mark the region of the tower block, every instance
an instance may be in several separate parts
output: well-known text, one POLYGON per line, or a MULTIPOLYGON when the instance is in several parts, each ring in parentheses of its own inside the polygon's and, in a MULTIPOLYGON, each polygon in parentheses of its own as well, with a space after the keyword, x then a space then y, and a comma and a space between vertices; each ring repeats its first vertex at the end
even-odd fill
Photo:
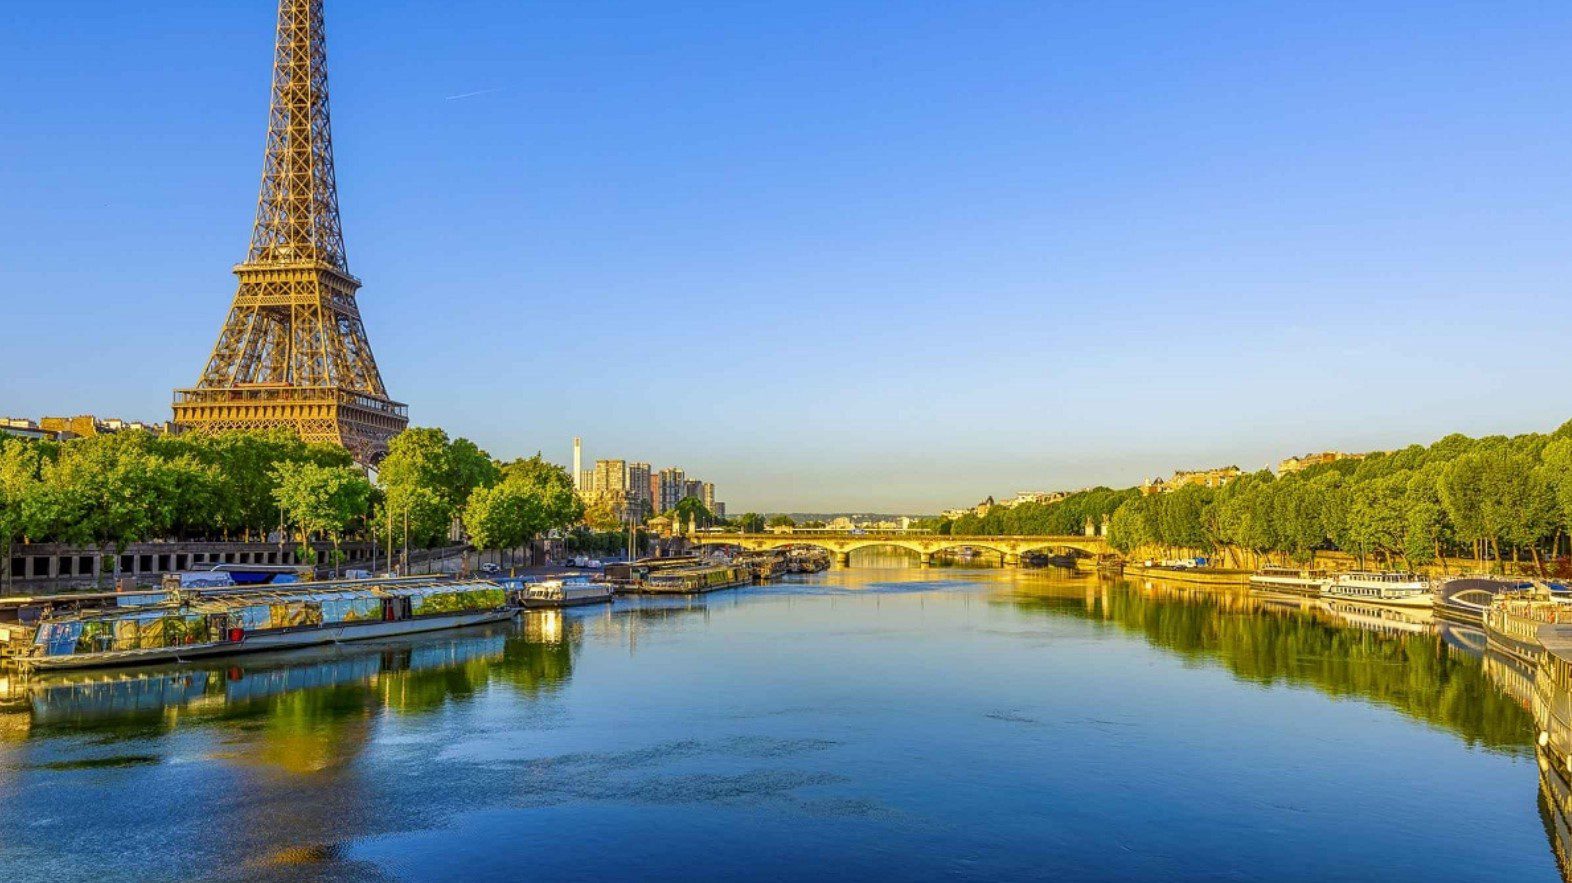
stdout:
POLYGON ((323 0, 280 0, 271 105, 260 194, 247 260, 233 268, 240 284, 214 350, 195 388, 175 390, 174 422, 192 431, 208 432, 289 427, 305 440, 340 443, 364 463, 373 463, 386 453, 388 441, 408 425, 407 407, 388 398, 355 301, 361 282, 349 272, 341 226, 330 128, 323 0))

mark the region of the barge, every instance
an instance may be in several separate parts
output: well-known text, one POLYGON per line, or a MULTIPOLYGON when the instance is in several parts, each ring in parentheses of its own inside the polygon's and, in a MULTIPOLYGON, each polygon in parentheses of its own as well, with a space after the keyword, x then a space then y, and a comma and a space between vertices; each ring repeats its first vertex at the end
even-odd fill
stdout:
POLYGON ((1309 596, 1319 596, 1323 587, 1331 578, 1330 572, 1320 569, 1274 566, 1263 566, 1249 577, 1251 588, 1309 596))
POLYGON ((613 602, 615 590, 612 584, 589 581, 553 579, 527 584, 511 593, 514 605, 527 609, 544 609, 561 608, 613 602))
POLYGON ((515 613, 502 586, 485 580, 443 581, 425 577, 371 581, 300 583, 286 588, 244 588, 168 592, 163 599, 141 605, 108 607, 46 614, 38 623, 31 642, 12 656, 10 662, 23 672, 143 665, 437 631, 510 619, 515 613))
POLYGON ((752 584, 754 576, 750 568, 733 565, 713 565, 669 570, 652 574, 642 583, 640 590, 646 593, 659 594, 697 594, 752 584))
POLYGON ((1482 620, 1490 649, 1510 657, 1531 667, 1536 667, 1544 660, 1545 646, 1540 636, 1543 627, 1572 623, 1572 601, 1562 599, 1544 586, 1525 591, 1496 592, 1482 620))

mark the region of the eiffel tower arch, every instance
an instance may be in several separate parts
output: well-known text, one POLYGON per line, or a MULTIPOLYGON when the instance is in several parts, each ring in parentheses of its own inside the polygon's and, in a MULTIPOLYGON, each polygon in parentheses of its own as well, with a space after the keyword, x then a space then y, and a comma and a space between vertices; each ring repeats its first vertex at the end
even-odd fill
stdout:
POLYGON ((240 284, 211 356, 195 387, 174 391, 174 422, 192 431, 211 432, 288 427, 308 441, 335 442, 347 448, 363 463, 373 463, 386 453, 388 441, 408 425, 406 405, 389 399, 367 338, 355 296, 362 283, 349 272, 340 220, 330 125, 323 0, 280 0, 271 103, 261 187, 247 260, 233 268, 240 284))

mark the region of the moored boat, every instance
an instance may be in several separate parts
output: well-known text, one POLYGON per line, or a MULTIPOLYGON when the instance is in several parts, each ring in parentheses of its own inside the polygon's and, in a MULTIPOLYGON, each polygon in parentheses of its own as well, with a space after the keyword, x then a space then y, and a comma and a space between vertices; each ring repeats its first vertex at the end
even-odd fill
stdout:
POLYGON ((1324 598, 1340 599, 1393 606, 1430 608, 1433 602, 1433 595, 1428 581, 1415 573, 1391 572, 1352 571, 1338 574, 1321 588, 1320 594, 1324 598))
POLYGON ((483 580, 461 581, 408 578, 368 581, 295 584, 286 589, 225 589, 170 593, 165 600, 140 606, 91 609, 48 615, 39 621, 32 643, 10 660, 23 672, 138 665, 324 644, 448 629, 508 619, 514 612, 501 585, 483 580))
POLYGON ((1483 615, 1483 624, 1490 648, 1510 656, 1530 666, 1537 666, 1544 658, 1545 648, 1540 636, 1541 630, 1548 625, 1572 624, 1572 602, 1542 586, 1527 590, 1495 593, 1489 608, 1483 615))
POLYGON ((1331 579, 1329 572, 1319 569, 1268 565, 1257 570, 1250 578, 1250 584, 1254 588, 1308 595, 1319 595, 1324 584, 1331 579))
POLYGON ((643 583, 641 589, 646 592, 661 594, 694 594, 751 584, 754 576, 750 568, 733 565, 712 565, 669 570, 650 575, 643 583))
POLYGON ((557 579, 526 584, 523 588, 515 591, 513 595, 516 605, 529 609, 546 608, 559 608, 611 602, 614 597, 614 586, 610 584, 580 580, 563 580, 557 579))
POLYGON ((1458 621, 1480 625, 1495 596, 1504 592, 1524 591, 1534 587, 1531 581, 1509 577, 1482 575, 1466 575, 1443 580, 1436 586, 1434 604, 1436 611, 1443 616, 1458 621))

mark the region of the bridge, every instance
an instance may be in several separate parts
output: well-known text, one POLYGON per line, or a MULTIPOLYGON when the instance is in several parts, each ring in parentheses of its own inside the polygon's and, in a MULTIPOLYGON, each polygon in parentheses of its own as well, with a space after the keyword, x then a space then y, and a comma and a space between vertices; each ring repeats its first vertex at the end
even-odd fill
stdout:
POLYGON ((906 532, 877 532, 810 530, 797 530, 768 533, 748 533, 692 532, 685 537, 694 547, 726 545, 753 551, 762 551, 794 546, 813 546, 825 549, 834 555, 838 564, 847 566, 851 552, 864 548, 891 547, 909 550, 917 554, 923 565, 930 565, 936 553, 967 548, 991 551, 1000 555, 1005 566, 1019 566, 1023 554, 1036 551, 1074 551, 1100 559, 1117 553, 1102 537, 1093 535, 1043 536, 975 536, 906 532))

